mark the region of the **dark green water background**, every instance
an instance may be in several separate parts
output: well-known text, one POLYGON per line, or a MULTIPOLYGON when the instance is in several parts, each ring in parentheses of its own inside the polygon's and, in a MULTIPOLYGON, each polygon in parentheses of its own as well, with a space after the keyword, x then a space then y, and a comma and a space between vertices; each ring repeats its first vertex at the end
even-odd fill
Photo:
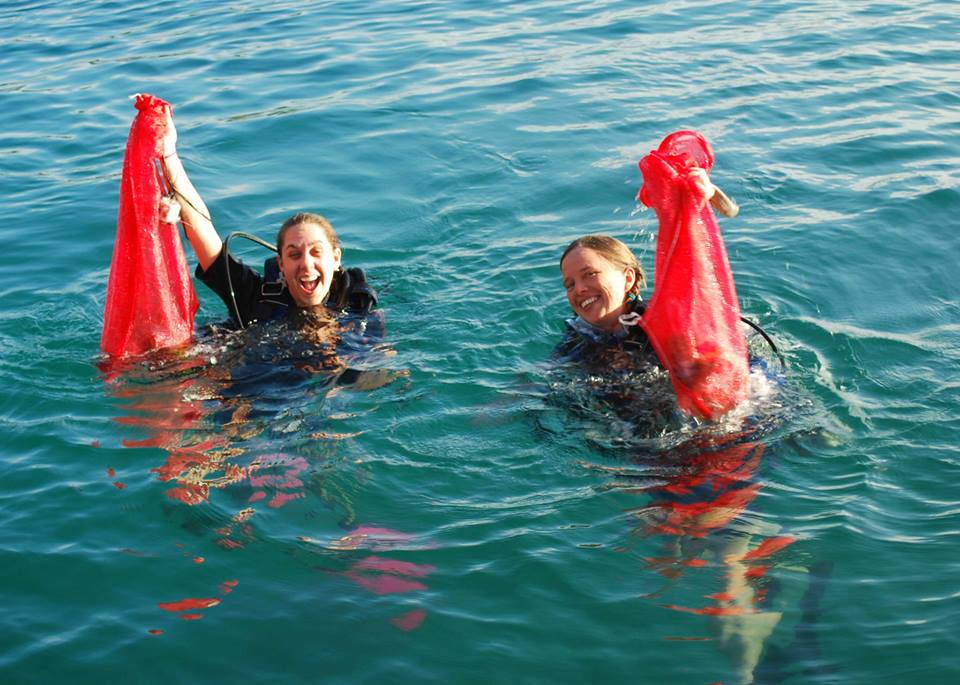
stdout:
MULTIPOLYGON (((960 674, 960 454, 958 448, 960 87, 960 13, 955 2, 625 2, 196 2, 5 2, 0 10, 0 517, 0 681, 6 683, 739 683, 871 683, 946 682, 960 674), (666 529, 656 491, 687 466, 665 463, 608 416, 574 414, 549 402, 547 359, 568 312, 556 264, 564 244, 584 232, 609 232, 631 243, 651 271, 657 219, 635 203, 639 158, 678 127, 701 130, 718 152, 714 179, 742 204, 742 215, 722 223, 744 311, 774 333, 790 364, 789 384, 773 401, 785 421, 762 436, 763 458, 741 474, 755 496, 742 507, 723 508, 701 490, 692 501, 725 521, 666 529), (120 169, 135 92, 152 92, 175 103, 181 150, 221 232, 247 230, 269 239, 282 219, 298 208, 322 211, 342 233, 347 263, 363 266, 380 293, 396 355, 377 364, 407 374, 381 388, 329 390, 321 381, 282 373, 283 363, 235 366, 215 341, 191 353, 202 365, 146 365, 106 378, 95 363, 116 220, 120 169), (212 482, 208 496, 189 506, 170 491, 212 482), (260 475, 217 487, 215 479, 257 461, 260 475), (194 610, 164 610, 187 598, 219 601, 194 610)), ((201 323, 223 319, 223 304, 200 286, 201 323)))

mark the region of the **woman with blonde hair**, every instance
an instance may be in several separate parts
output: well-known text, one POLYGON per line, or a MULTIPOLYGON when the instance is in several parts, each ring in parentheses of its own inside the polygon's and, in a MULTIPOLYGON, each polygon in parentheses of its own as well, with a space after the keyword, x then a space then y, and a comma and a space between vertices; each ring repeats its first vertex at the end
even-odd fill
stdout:
POLYGON ((555 356, 566 359, 576 359, 585 361, 614 358, 620 367, 626 362, 625 355, 642 365, 657 365, 657 359, 646 335, 638 324, 645 308, 639 290, 646 285, 645 272, 633 252, 621 240, 605 235, 585 235, 571 242, 561 256, 560 265, 567 298, 575 316, 566 321, 567 334, 555 351, 555 356))

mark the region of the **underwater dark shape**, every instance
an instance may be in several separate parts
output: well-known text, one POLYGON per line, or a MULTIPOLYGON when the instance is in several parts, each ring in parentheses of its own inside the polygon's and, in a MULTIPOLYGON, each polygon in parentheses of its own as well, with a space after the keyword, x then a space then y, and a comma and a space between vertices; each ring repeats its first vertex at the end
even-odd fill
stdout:
POLYGON ((740 325, 740 309, 732 273, 717 221, 701 187, 690 175, 691 170, 699 168, 709 172, 714 160, 713 152, 705 137, 693 131, 677 131, 666 137, 658 148, 639 162, 644 181, 638 196, 642 203, 655 209, 659 221, 654 278, 654 290, 640 324, 647 334, 660 361, 669 372, 680 408, 697 418, 717 419, 747 397, 749 385, 749 368, 746 339, 740 325))
POLYGON ((122 172, 117 230, 108 284, 100 349, 112 358, 137 355, 156 349, 179 346, 188 343, 193 337, 195 316, 199 302, 193 287, 176 223, 167 223, 161 215, 161 200, 164 194, 163 183, 157 164, 162 155, 162 138, 165 132, 168 103, 151 95, 137 94, 135 103, 138 113, 133 122, 128 139, 122 172))

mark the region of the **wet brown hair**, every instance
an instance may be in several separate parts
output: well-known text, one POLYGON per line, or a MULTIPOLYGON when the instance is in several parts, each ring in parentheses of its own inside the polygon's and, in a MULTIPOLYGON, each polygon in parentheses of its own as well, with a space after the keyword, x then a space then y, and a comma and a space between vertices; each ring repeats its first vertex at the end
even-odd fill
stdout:
POLYGON ((562 254, 560 261, 561 269, 564 258, 573 250, 577 248, 586 248, 594 251, 618 268, 624 269, 629 268, 633 269, 636 275, 634 286, 630 289, 630 294, 639 295, 639 289, 646 286, 646 278, 645 273, 637 258, 626 244, 615 238, 604 235, 587 235, 576 239, 569 244, 562 254))
POLYGON ((285 220, 277 234, 277 249, 278 253, 282 252, 284 236, 287 230, 297 225, 307 223, 319 226, 330 243, 331 248, 336 249, 340 246, 339 237, 328 220, 320 214, 308 212, 299 212, 285 220))

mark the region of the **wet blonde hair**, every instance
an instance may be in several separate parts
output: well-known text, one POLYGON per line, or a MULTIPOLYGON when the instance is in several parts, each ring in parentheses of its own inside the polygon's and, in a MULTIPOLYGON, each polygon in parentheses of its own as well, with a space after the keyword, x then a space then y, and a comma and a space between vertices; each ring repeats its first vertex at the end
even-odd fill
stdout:
POLYGON ((564 259, 571 251, 577 248, 586 248, 595 251, 616 267, 622 269, 630 268, 634 270, 636 277, 635 282, 628 294, 639 296, 640 288, 647 286, 645 273, 637 258, 626 244, 619 240, 610 236, 602 235, 587 235, 576 239, 569 244, 562 254, 560 261, 561 267, 564 259))

